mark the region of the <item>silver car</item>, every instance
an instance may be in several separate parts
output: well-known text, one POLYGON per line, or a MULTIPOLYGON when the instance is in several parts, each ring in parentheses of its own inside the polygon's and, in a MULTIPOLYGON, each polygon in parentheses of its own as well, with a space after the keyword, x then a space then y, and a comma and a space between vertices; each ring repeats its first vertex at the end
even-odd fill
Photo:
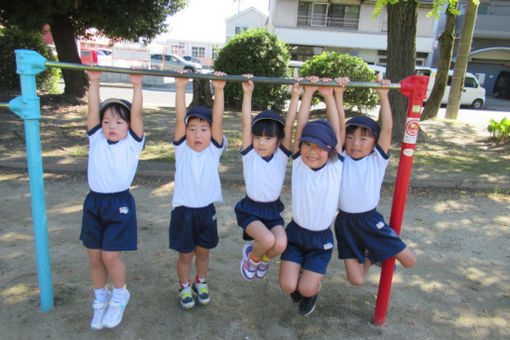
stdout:
POLYGON ((176 71, 177 70, 189 70, 192 72, 199 72, 201 69, 201 65, 197 65, 194 63, 189 62, 185 60, 181 57, 177 55, 171 54, 151 54, 151 69, 164 70, 176 71))

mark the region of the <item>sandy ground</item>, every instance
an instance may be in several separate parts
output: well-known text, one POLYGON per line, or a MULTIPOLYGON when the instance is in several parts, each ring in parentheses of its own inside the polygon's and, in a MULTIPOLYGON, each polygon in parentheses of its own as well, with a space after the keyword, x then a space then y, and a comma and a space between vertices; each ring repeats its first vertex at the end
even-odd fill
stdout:
MULTIPOLYGON (((347 283, 343 263, 334 256, 324 280, 316 311, 308 317, 302 317, 288 296, 280 291, 278 284, 278 263, 273 264, 266 279, 249 282, 243 280, 239 271, 240 256, 243 243, 240 230, 236 225, 233 206, 244 195, 242 186, 230 183, 223 184, 225 202, 217 204, 220 240, 218 247, 212 253, 209 281, 212 298, 209 306, 198 306, 188 311, 182 310, 177 299, 176 253, 168 249, 168 230, 172 184, 169 178, 136 178, 132 191, 136 199, 139 225, 139 250, 123 255, 128 268, 128 286, 132 295, 123 321, 117 328, 94 331, 89 328, 92 294, 87 255, 78 238, 80 229, 82 202, 88 190, 84 174, 45 175, 46 202, 55 307, 47 312, 40 312, 28 179, 24 171, 0 169, 0 318, 0 338, 5 339, 88 339, 93 338, 116 339, 160 339, 177 338, 200 339, 510 339, 510 199, 506 196, 463 191, 439 190, 430 191, 416 190, 409 193, 401 235, 418 257, 418 265, 412 269, 396 268, 385 326, 377 326, 372 323, 380 269, 375 267, 370 271, 368 283, 362 287, 352 287, 347 283)), ((389 216, 392 194, 391 190, 384 190, 379 208, 385 216, 389 216)), ((284 216, 287 223, 290 219, 290 193, 286 189, 282 198, 287 207, 284 216)))

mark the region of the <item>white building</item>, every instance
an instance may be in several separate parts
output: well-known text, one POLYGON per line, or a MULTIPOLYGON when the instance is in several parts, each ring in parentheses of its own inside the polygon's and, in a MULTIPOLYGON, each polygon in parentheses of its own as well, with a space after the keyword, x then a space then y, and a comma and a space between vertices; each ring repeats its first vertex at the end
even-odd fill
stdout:
POLYGON ((267 22, 268 18, 265 14, 253 7, 249 7, 241 12, 226 19, 226 43, 235 35, 243 33, 244 31, 251 30, 257 28, 262 28, 266 27, 267 22))
MULTIPOLYGON (((284 42, 290 45, 293 60, 305 60, 324 51, 335 51, 360 57, 368 63, 382 65, 386 65, 387 35, 387 13, 385 7, 378 17, 372 19, 376 1, 349 0, 270 0, 268 28, 284 42)), ((433 17, 426 17, 431 9, 432 1, 420 1, 417 28, 416 46, 417 56, 416 61, 417 65, 430 65, 432 52, 437 46, 436 38, 438 25, 438 21, 433 17)))

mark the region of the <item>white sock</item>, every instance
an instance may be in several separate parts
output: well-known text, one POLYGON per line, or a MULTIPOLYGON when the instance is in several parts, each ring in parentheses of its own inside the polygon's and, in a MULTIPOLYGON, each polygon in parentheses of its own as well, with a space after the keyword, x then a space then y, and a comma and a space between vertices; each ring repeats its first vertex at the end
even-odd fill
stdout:
POLYGON ((106 287, 98 289, 94 289, 94 292, 95 298, 97 301, 101 301, 101 302, 105 301, 108 295, 108 293, 106 287))

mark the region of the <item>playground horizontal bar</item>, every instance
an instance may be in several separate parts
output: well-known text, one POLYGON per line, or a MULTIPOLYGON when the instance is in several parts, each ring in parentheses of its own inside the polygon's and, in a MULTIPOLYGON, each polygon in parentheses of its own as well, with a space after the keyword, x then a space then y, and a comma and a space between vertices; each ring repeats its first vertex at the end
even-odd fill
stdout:
MULTIPOLYGON (((106 72, 129 74, 138 74, 167 77, 182 78, 220 80, 224 80, 236 82, 243 82, 248 79, 240 75, 233 75, 217 76, 212 73, 180 73, 172 71, 127 68, 104 66, 94 66, 81 64, 61 62, 46 61, 44 66, 51 67, 55 67, 63 69, 99 71, 106 72)), ((264 83, 275 84, 292 85, 297 82, 295 79, 255 76, 249 79, 255 83, 264 83)), ((368 82, 357 82, 352 81, 345 86, 351 88, 383 88, 378 83, 368 82)), ((320 81, 313 84, 320 86, 338 86, 337 82, 322 82, 320 81)), ((391 89, 400 89, 401 85, 397 83, 393 83, 385 87, 391 89)), ((312 83, 308 80, 304 79, 298 82, 302 85, 308 85, 312 83)))
POLYGON ((0 108, 9 108, 9 104, 7 103, 0 103, 0 108))

